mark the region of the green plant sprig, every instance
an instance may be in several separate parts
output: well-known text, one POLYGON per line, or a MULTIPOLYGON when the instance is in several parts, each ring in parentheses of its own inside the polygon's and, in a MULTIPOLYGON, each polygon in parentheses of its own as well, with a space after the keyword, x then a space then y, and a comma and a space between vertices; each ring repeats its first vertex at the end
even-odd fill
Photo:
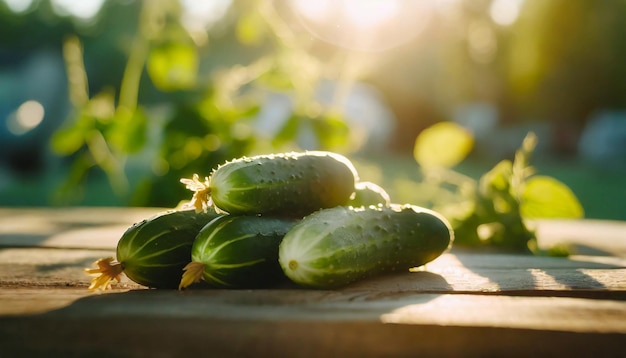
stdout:
POLYGON ((512 161, 508 159, 502 160, 476 181, 454 171, 453 167, 466 158, 473 145, 473 136, 462 127, 450 122, 442 122, 434 125, 421 133, 416 140, 414 155, 425 179, 429 185, 441 188, 454 188, 456 196, 462 195, 453 202, 430 198, 430 201, 444 212, 451 213, 449 218, 455 231, 455 245, 490 247, 507 251, 564 256, 570 252, 562 246, 554 249, 540 250, 536 235, 529 224, 530 219, 549 218, 579 218, 583 216, 583 209, 575 195, 566 185, 551 177, 536 175, 536 169, 530 165, 531 158, 538 141, 536 135, 531 132, 527 134, 512 161))

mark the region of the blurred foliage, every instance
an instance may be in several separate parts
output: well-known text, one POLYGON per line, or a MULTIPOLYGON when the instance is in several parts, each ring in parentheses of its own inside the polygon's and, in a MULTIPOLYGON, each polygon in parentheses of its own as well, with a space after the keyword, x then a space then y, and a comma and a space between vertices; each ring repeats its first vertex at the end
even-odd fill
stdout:
POLYGON ((626 11, 626 1, 604 1, 583 0, 573 2, 565 0, 544 1, 538 0, 527 0, 519 20, 512 29, 510 45, 510 66, 508 67, 509 81, 517 102, 528 108, 534 107, 548 116, 561 121, 583 121, 590 112, 598 108, 607 108, 624 107, 626 103, 626 71, 621 63, 626 57, 626 44, 623 40, 626 34, 623 22, 626 11))
POLYGON ((52 147, 58 154, 73 157, 71 174, 59 194, 60 199, 80 195, 79 187, 91 171, 97 170, 105 172, 118 195, 128 197, 130 185, 126 175, 133 157, 147 157, 152 171, 133 187, 130 205, 173 206, 188 196, 179 179, 197 173, 208 175, 213 168, 227 160, 261 150, 274 151, 295 148, 295 142, 303 129, 310 130, 316 140, 316 148, 331 150, 346 150, 350 134, 342 113, 322 106, 315 100, 315 90, 319 81, 324 79, 323 66, 302 47, 297 35, 287 31, 280 14, 271 1, 237 1, 233 5, 235 16, 226 16, 223 26, 234 26, 238 49, 230 50, 244 53, 227 59, 219 66, 207 69, 201 56, 213 56, 210 45, 194 42, 194 34, 183 26, 180 3, 176 0, 140 1, 137 15, 138 23, 135 31, 131 28, 124 37, 128 43, 126 64, 118 86, 105 86, 92 96, 83 58, 83 50, 79 36, 68 36, 63 44, 68 76, 73 114, 52 139, 52 147), (270 90, 286 94, 294 101, 292 115, 275 134, 268 135, 258 131, 253 120, 263 103, 265 94, 270 90))
POLYGON ((525 121, 536 120, 549 122, 553 129, 552 148, 564 154, 574 154, 577 137, 592 112, 605 108, 620 109, 626 108, 626 49, 626 28, 623 23, 626 6, 625 1, 569 0, 523 0, 517 20, 508 26, 495 23, 490 11, 494 0, 441 1, 448 4, 448 10, 433 13, 427 28, 410 45, 396 49, 393 54, 380 59, 369 78, 386 93, 390 94, 388 98, 398 117, 395 149, 407 152, 411 150, 415 136, 426 127, 441 120, 451 120, 457 107, 469 103, 489 103, 495 105, 502 125, 518 124, 525 121))
MULTIPOLYGON (((479 207, 480 196, 514 204, 552 199, 535 193, 548 191, 565 202, 574 195, 557 183, 539 176, 517 178, 524 190, 513 184, 517 160, 496 167, 475 184, 454 171, 441 169, 432 153, 443 153, 437 143, 452 149, 443 168, 450 168, 465 157, 474 144, 471 136, 448 127, 446 141, 430 141, 428 132, 414 143, 417 134, 435 123, 451 119, 459 105, 478 102, 495 104, 503 124, 517 123, 529 118, 549 121, 556 126, 555 137, 569 130, 580 130, 593 110, 626 107, 626 29, 621 21, 626 11, 626 1, 568 0, 524 0, 516 21, 505 25, 496 22, 490 11, 496 0, 469 0, 441 1, 442 8, 433 11, 422 31, 408 42, 386 51, 368 52, 353 51, 319 40, 292 17, 287 0, 234 0, 225 15, 208 28, 185 27, 182 5, 178 0, 106 0, 95 20, 82 21, 55 13, 51 0, 35 0, 32 10, 15 15, 0 1, 0 54, 14 63, 43 46, 62 51, 66 62, 72 113, 51 141, 55 152, 70 159, 72 165, 67 181, 59 194, 60 200, 78 201, 83 182, 91 175, 105 173, 118 196, 130 198, 128 204, 171 206, 187 196, 178 179, 196 172, 203 175, 223 161, 249 153, 295 149, 303 132, 311 135, 315 149, 354 151, 351 131, 337 103, 324 107, 314 96, 320 82, 329 79, 340 83, 344 90, 354 80, 367 81, 381 90, 398 120, 391 148, 404 154, 412 152, 425 170, 425 185, 434 185, 433 196, 438 194, 456 216, 474 209, 500 215, 500 207, 479 207), (286 95, 292 102, 291 113, 275 132, 262 131, 255 121, 269 92, 286 95), (132 182, 128 174, 142 166, 140 182, 132 182), (496 182, 509 182, 509 188, 494 186, 496 182)), ((528 217, 549 204, 521 205, 518 211, 528 217)), ((577 209, 572 206, 560 215, 576 215, 577 209)))
POLYGON ((473 146, 473 136, 465 129, 454 123, 444 121, 431 126, 423 130, 420 136, 417 137, 414 148, 414 156, 417 162, 424 168, 453 167, 461 162, 470 152, 473 146))
MULTIPOLYGON (((468 152, 467 146, 471 144, 471 135, 463 128, 451 122, 443 122, 423 131, 416 139, 415 158, 421 169, 424 180, 419 184, 424 192, 436 193, 428 200, 429 204, 445 215, 450 220, 455 232, 455 245, 468 246, 488 246, 510 251, 542 253, 537 246, 535 234, 527 223, 529 219, 546 218, 580 218, 584 215, 582 207, 577 198, 565 184, 551 177, 535 175, 535 170, 530 164, 531 155, 537 143, 537 138, 532 132, 527 135, 512 161, 507 159, 501 161, 476 181, 453 170, 453 167, 464 159, 468 152), (457 138, 456 143, 463 142, 461 146, 450 142, 450 138, 457 138), (423 142, 439 144, 425 146, 423 142), (439 149, 431 150, 431 146, 439 149)), ((566 253, 562 248, 546 252, 553 255, 562 255, 566 253)))

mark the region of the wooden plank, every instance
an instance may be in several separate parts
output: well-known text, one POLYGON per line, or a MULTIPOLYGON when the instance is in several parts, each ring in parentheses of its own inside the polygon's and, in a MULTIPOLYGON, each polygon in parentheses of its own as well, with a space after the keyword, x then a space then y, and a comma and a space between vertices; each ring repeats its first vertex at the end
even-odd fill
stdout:
POLYGON ((0 208, 0 247, 45 247, 70 248, 114 249, 119 239, 126 229, 131 225, 167 209, 161 208, 133 208, 111 207, 64 207, 62 208, 0 208))
POLYGON ((535 226, 539 247, 546 248, 556 244, 569 244, 575 253, 585 255, 608 255, 622 257, 626 257, 626 222, 620 221, 590 219, 582 220, 549 219, 551 220, 544 219, 529 223, 531 227, 535 226))
POLYGON ((410 293, 382 299, 374 292, 287 290, 276 296, 276 290, 204 290, 188 291, 142 290, 85 296, 77 289, 32 291, 16 289, 6 294, 11 297, 74 295, 78 298, 70 304, 46 313, 26 316, 4 316, 0 318, 0 352, 15 356, 31 356, 38 353, 48 355, 120 355, 132 357, 193 355, 242 356, 389 356, 440 355, 450 356, 487 355, 526 356, 530 355, 621 356, 626 353, 626 301, 538 297, 500 297, 496 296, 410 293))
POLYGON ((581 256, 566 258, 540 257, 525 255, 493 254, 479 254, 463 252, 448 254, 433 262, 426 265, 425 269, 429 272, 442 276, 454 291, 495 292, 513 290, 526 290, 543 291, 566 290, 570 291, 583 290, 598 290, 621 291, 626 290, 626 260, 617 258, 604 258, 581 256))
MULTIPOLYGON (((49 310, 40 310, 41 316, 58 317, 77 319, 115 317, 121 321, 148 318, 172 318, 269 321, 321 321, 330 323, 344 321, 366 321, 386 323, 422 325, 447 325, 477 327, 499 327, 536 329, 560 331, 613 333, 626 334, 626 300, 601 300, 561 297, 525 297, 459 294, 441 294, 406 292, 386 295, 371 291, 341 290, 326 291, 322 290, 285 289, 227 290, 222 289, 181 291, 171 290, 128 290, 97 294, 89 294, 76 288, 64 289, 43 289, 16 288, 0 290, 3 301, 19 308, 18 301, 30 300, 48 306, 49 310)), ((11 313, 1 315, 5 317, 20 315, 11 313)))
POLYGON ((61 249, 39 248, 6 248, 0 250, 0 288, 10 286, 33 287, 67 287, 80 286, 86 289, 91 278, 84 271, 85 267, 93 267, 94 262, 99 258, 115 256, 115 251, 107 250, 61 249))
MULTIPOLYGON (((79 288, 69 286, 65 287, 51 287, 33 285, 31 286, 16 286, 10 287, 4 286, 0 286, 0 322, 4 319, 12 316, 19 317, 23 317, 51 312, 57 310, 70 306, 80 299, 94 295, 94 293, 87 290, 83 287, 79 288)), ((122 292, 121 290, 116 292, 122 292)))
POLYGON ((374 323, 370 322, 341 322, 330 325, 323 321, 311 322, 294 321, 286 322, 261 322, 253 320, 234 321, 175 318, 118 321, 115 317, 62 321, 54 317, 11 319, 0 322, 0 353, 9 357, 181 357, 189 356, 208 357, 483 357, 558 357, 562 356, 581 357, 623 357, 626 353, 623 334, 587 333, 480 327, 432 326, 374 323))
MULTIPOLYGON (((613 297, 621 297, 626 291, 626 260, 618 258, 577 256, 571 259, 530 256, 526 255, 480 254, 461 252, 455 254, 453 250, 430 263, 416 272, 403 272, 369 279, 350 285, 349 289, 390 293, 410 291, 419 292, 475 292, 479 293, 517 291, 534 291, 539 295, 543 291, 552 292, 561 291, 573 296, 588 296, 590 291, 601 291, 608 292, 606 297, 611 297, 610 292, 614 293, 613 297)), ((84 273, 84 268, 93 267, 93 262, 99 258, 116 255, 114 251, 102 250, 31 248, 6 248, 0 250, 0 287, 27 286, 52 287, 87 287, 91 278, 84 273)), ((125 278, 121 287, 126 288, 140 288, 125 278)))

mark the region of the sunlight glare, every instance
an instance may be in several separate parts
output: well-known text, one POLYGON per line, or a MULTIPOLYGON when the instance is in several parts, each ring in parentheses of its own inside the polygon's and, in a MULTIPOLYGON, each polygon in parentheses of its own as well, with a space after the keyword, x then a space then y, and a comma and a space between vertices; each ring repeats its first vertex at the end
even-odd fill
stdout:
POLYGON ((232 0, 181 0, 182 10, 181 21, 197 46, 204 46, 208 41, 208 37, 207 30, 224 17, 231 5, 232 0))
POLYGON ((38 101, 30 100, 21 104, 16 111, 9 116, 7 120, 7 128, 13 135, 22 135, 37 127, 43 120, 45 113, 44 107, 38 101))
POLYGON ((371 51, 379 51, 391 48, 407 42, 423 30, 429 20, 432 10, 432 4, 428 1, 402 0, 324 0, 320 1, 302 0, 289 0, 297 17, 308 31, 327 42, 347 48, 371 51))
POLYGON ((207 28, 222 18, 230 7, 233 0, 181 0, 181 4, 183 8, 183 22, 190 24, 193 26, 200 26, 204 28, 207 28))
POLYGON ((436 9, 440 14, 447 15, 453 14, 454 16, 459 10, 459 4, 460 0, 436 0, 435 3, 435 7, 436 9))
POLYGON ((103 5, 105 0, 84 0, 80 1, 70 0, 51 0, 51 5, 56 13, 63 16, 71 15, 81 20, 91 20, 97 15, 103 5))
POLYGON ((398 0, 342 0, 334 2, 327 0, 316 1, 304 0, 293 0, 292 2, 296 10, 304 16, 315 21, 324 21, 333 16, 344 18, 352 24, 362 28, 376 26, 390 20, 398 13, 399 9, 398 0))
POLYGON ((398 2, 394 0, 343 0, 343 9, 346 15, 347 19, 359 27, 365 27, 376 26, 380 24, 391 20, 398 13, 399 9, 398 2))
POLYGON ((26 11, 30 8, 33 3, 33 0, 4 0, 4 2, 11 11, 15 13, 21 13, 26 11))
POLYGON ((494 21, 498 24, 504 26, 508 26, 513 24, 517 19, 519 15, 520 10, 525 0, 495 0, 491 3, 490 10, 490 15, 494 21))
POLYGON ((322 21, 327 18, 330 14, 332 5, 331 0, 320 0, 316 1, 306 0, 293 0, 292 2, 295 9, 300 13, 306 17, 312 20, 318 21, 322 21))

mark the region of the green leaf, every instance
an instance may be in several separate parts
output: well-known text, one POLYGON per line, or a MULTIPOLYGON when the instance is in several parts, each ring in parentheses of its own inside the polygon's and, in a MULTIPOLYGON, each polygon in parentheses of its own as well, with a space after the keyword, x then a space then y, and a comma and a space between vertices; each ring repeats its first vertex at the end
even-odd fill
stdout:
POLYGON ((237 38, 242 44, 255 46, 261 44, 264 38, 265 34, 264 20, 259 13, 255 11, 251 11, 241 15, 237 24, 236 31, 237 38))
POLYGON ((272 145, 276 147, 283 145, 288 142, 293 141, 297 137, 298 131, 300 128, 300 121, 302 120, 300 116, 294 114, 288 119, 279 131, 272 140, 272 145))
POLYGON ((280 60, 275 66, 271 68, 267 71, 262 74, 258 77, 258 84, 272 89, 278 91, 294 91, 294 79, 289 71, 286 71, 286 69, 280 65, 280 60))
POLYGON ((575 195, 567 185, 551 177, 545 176, 534 176, 527 180, 522 195, 522 201, 520 210, 523 217, 528 218, 580 218, 584 216, 584 211, 581 204, 575 195))
POLYGON ((115 92, 109 87, 105 88, 90 99, 83 109, 82 108, 83 113, 92 117, 97 121, 103 123, 108 123, 114 117, 115 113, 115 92))
POLYGON ((349 128, 345 121, 341 117, 334 115, 328 115, 312 119, 311 124, 317 140, 322 148, 329 150, 337 149, 343 147, 347 144, 349 133, 349 128))
POLYGON ((85 141, 85 134, 82 128, 75 126, 63 128, 55 132, 52 137, 50 142, 52 150, 56 153, 60 155, 68 155, 72 154, 76 152, 84 145, 85 141))
POLYGON ((91 114, 91 112, 83 108, 73 122, 69 125, 62 127, 54 133, 50 141, 51 147, 54 152, 60 155, 70 155, 76 152, 85 145, 88 138, 95 127, 96 119, 91 114))
POLYGON ((194 45, 190 43, 178 42, 168 42, 152 48, 147 63, 147 72, 155 86, 159 89, 165 91, 183 90, 192 88, 196 82, 199 61, 197 51, 194 45))
POLYGON ((505 195, 509 196, 510 194, 512 171, 513 163, 508 160, 502 160, 489 171, 482 175, 479 181, 479 190, 482 195, 492 198, 498 195, 505 195))
POLYGON ((115 124, 111 127, 110 132, 107 133, 112 144, 116 146, 122 153, 127 154, 135 153, 143 149, 147 141, 147 117, 140 106, 131 112, 124 109, 119 109, 116 114, 115 119, 115 124))
POLYGON ((142 107, 137 107, 134 112, 131 121, 128 123, 126 139, 124 148, 127 153, 134 153, 138 152, 144 148, 147 142, 148 123, 148 119, 142 107))
POLYGON ((452 122, 440 122, 429 127, 422 131, 416 140, 414 148, 414 157, 420 166, 427 168, 449 168, 453 167, 465 159, 473 147, 474 140, 471 133, 461 126, 452 122))

